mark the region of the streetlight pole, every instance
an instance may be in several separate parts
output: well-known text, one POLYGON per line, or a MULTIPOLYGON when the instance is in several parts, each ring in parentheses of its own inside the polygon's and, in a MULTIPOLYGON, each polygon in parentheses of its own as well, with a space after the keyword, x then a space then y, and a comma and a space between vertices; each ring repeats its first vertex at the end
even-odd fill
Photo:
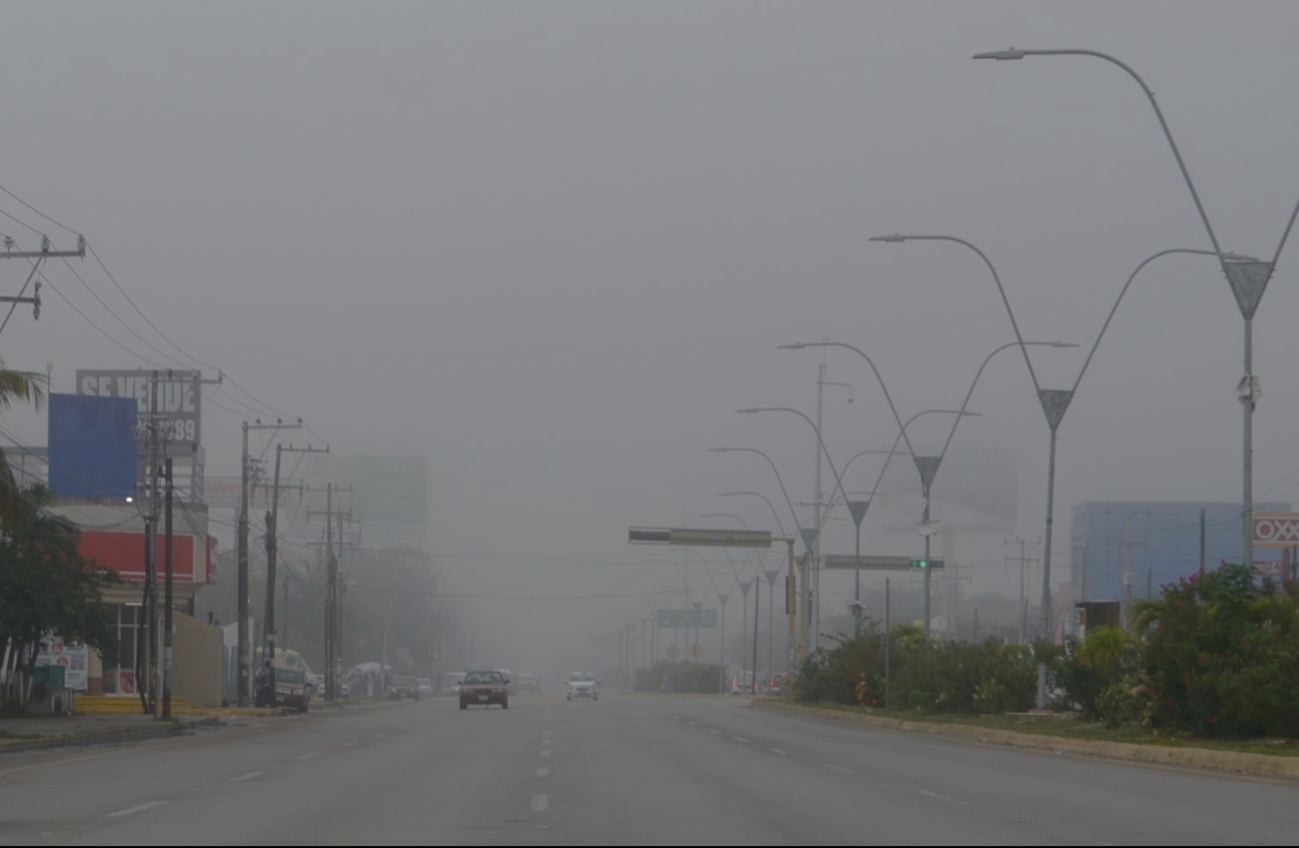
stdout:
POLYGON ((812 594, 813 602, 809 611, 813 622, 811 626, 811 646, 813 651, 818 650, 820 637, 819 616, 821 601, 819 590, 819 543, 822 527, 820 481, 820 469, 819 456, 824 456, 836 481, 840 495, 843 495, 842 478, 835 466, 822 437, 821 428, 809 417, 799 410, 789 407, 763 407, 738 410, 739 414, 749 414, 767 412, 789 412, 802 418, 813 430, 816 436, 818 448, 817 491, 814 506, 814 530, 809 534, 803 531, 805 544, 811 551, 812 594))
POLYGON ((1253 373, 1252 322, 1299 212, 1297 203, 1270 262, 1251 259, 1241 260, 1223 252, 1178 146, 1153 92, 1141 76, 1130 66, 1115 57, 1098 51, 1083 49, 1046 49, 1024 50, 1012 49, 977 54, 972 58, 1004 61, 1021 60, 1030 56, 1082 56, 1101 59, 1122 69, 1139 85, 1149 101, 1176 161, 1213 248, 1209 255, 1215 255, 1235 297, 1244 322, 1244 374, 1237 388, 1237 395, 1243 409, 1242 466, 1243 489, 1242 542, 1244 564, 1253 570, 1253 436, 1252 419, 1260 393, 1257 377, 1253 373))
MULTIPOLYGON (((1126 292, 1140 271, 1157 258, 1176 253, 1207 255, 1221 255, 1220 253, 1191 249, 1170 249, 1156 253, 1141 263, 1123 286, 1072 387, 1066 390, 1042 389, 1027 350, 1029 343, 1024 341, 998 273, 986 254, 976 246, 964 239, 943 235, 895 235, 871 238, 872 241, 895 243, 910 241, 942 241, 956 243, 976 253, 987 267, 997 287, 1016 337, 1049 428, 1049 460, 1043 556, 1043 577, 1040 639, 1052 639, 1050 572, 1051 564, 1057 439, 1058 429, 1101 340, 1126 292)), ((1044 710, 1046 706, 1046 663, 1039 663, 1038 678, 1037 707, 1044 710)), ((1248 260, 1235 254, 1227 254, 1233 259, 1248 260)))

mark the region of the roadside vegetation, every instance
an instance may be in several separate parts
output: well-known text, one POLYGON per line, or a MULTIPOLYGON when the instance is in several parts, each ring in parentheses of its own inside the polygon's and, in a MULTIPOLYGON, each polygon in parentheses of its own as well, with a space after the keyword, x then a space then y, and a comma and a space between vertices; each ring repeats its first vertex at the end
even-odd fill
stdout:
POLYGON ((80 555, 77 545, 79 533, 74 526, 44 511, 54 497, 45 487, 38 486, 25 490, 20 498, 7 505, 18 518, 0 521, 0 655, 5 659, 0 671, 0 711, 21 710, 33 693, 31 685, 42 635, 55 631, 68 641, 79 641, 100 652, 109 664, 117 661, 119 647, 111 612, 103 600, 103 590, 119 581, 115 572, 98 567, 80 555))
POLYGON ((639 669, 636 673, 634 689, 639 692, 662 692, 665 678, 668 682, 668 691, 678 694, 715 694, 719 692, 721 670, 718 665, 688 662, 667 663, 661 662, 647 669, 639 669))
MULTIPOLYGON (((1298 755, 1299 715, 1292 706, 1299 702, 1299 588, 1257 579, 1244 566, 1228 565, 1165 587, 1160 598, 1136 604, 1131 629, 1095 628, 1081 641, 1070 641, 1062 647, 1043 643, 1031 648, 991 639, 978 644, 926 640, 918 627, 902 626, 893 628, 889 716, 914 720, 943 721, 1024 732, 1115 741, 1199 745, 1215 739, 1228 749, 1298 755), (1055 711, 1073 713, 1075 720, 1028 722, 1005 714, 1027 712, 1034 704, 1038 658, 1047 661, 1055 711)), ((878 624, 867 620, 855 635, 806 658, 790 690, 798 702, 882 712, 884 705, 884 635, 878 624)))

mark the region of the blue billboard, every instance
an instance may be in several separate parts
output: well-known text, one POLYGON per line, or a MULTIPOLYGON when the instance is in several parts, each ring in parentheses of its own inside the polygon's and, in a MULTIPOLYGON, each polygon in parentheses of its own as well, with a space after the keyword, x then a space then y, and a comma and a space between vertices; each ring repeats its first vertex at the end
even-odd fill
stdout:
MULTIPOLYGON (((1242 561, 1241 502, 1087 502, 1074 506, 1072 518, 1071 559, 1072 596, 1075 601, 1122 601, 1126 593, 1125 580, 1130 580, 1135 600, 1158 595, 1164 586, 1196 573, 1200 566, 1200 510, 1205 511, 1204 556, 1206 568, 1215 568, 1222 562, 1242 561)), ((1280 559, 1280 551, 1255 550, 1256 566, 1280 559)), ((1257 502, 1255 511, 1290 511, 1289 503, 1257 502)))
POLYGON ((121 500, 135 495, 139 461, 139 447, 136 432, 138 404, 134 397, 125 398, 59 394, 50 394, 49 399, 49 419, 48 438, 50 487, 56 496, 66 497, 121 500))

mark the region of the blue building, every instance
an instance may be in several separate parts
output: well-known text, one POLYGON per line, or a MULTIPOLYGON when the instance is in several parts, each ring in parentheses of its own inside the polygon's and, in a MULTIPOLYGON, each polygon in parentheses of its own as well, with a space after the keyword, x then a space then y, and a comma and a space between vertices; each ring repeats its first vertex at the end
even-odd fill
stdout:
MULTIPOLYGON (((1200 566, 1200 521, 1202 509, 1205 515, 1205 564, 1211 569, 1223 561, 1241 562, 1241 504, 1237 502, 1087 502, 1073 507, 1071 543, 1071 592, 1073 601, 1123 601, 1125 573, 1132 572, 1132 597, 1139 599, 1158 594, 1161 587, 1197 572, 1200 566)), ((1280 560, 1281 551, 1257 549, 1255 555, 1256 567, 1280 560)), ((1255 511, 1291 511, 1289 503, 1255 503, 1255 511)))

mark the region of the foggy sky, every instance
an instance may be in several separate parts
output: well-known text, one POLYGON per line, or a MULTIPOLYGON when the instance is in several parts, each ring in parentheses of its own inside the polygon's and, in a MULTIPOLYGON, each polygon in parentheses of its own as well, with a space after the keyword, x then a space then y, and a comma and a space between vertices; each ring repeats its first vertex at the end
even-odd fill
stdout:
MULTIPOLYGON (((737 512, 754 526, 771 526, 765 505, 714 495, 749 488, 780 498, 769 469, 757 457, 707 454, 709 446, 746 445, 770 452, 797 501, 812 501, 813 436, 794 416, 736 416, 742 406, 790 406, 814 413, 818 351, 776 351, 777 344, 831 338, 870 352, 903 414, 958 404, 984 355, 1014 336, 989 274, 974 255, 948 244, 870 244, 868 237, 897 231, 959 235, 984 248, 1002 275, 1025 338, 1091 344, 1121 284, 1141 260, 1163 248, 1210 246, 1148 102, 1119 69, 1081 57, 976 64, 971 53, 1009 47, 1088 47, 1116 54, 1146 76, 1168 119, 1225 249, 1270 258, 1299 190, 1296 7, 1286 3, 348 4, 6 4, 0 54, 5 107, 0 183, 85 235, 148 316, 192 355, 224 369, 265 402, 304 418, 339 453, 421 454, 431 461, 430 547, 455 592, 551 595, 597 593, 627 570, 615 564, 661 555, 625 544, 628 525, 712 524, 700 512, 737 512)), ((1129 293, 1061 429, 1055 584, 1066 581, 1069 509, 1084 499, 1239 500, 1241 317, 1213 259, 1176 257, 1152 265, 1129 293)), ((1265 393, 1256 418, 1256 498, 1290 501, 1298 460, 1286 438, 1299 406, 1296 278, 1284 256, 1255 323, 1255 366, 1265 393)), ((989 366, 951 451, 1014 450, 1020 483, 1018 533, 1041 536, 1048 436, 1022 361, 1010 350, 989 366)), ((7 366, 41 371, 53 361, 55 390, 71 391, 76 368, 138 366, 48 291, 39 324, 20 308, 0 345, 7 366)), ((853 383, 854 403, 827 389, 825 435, 838 464, 861 449, 888 447, 897 431, 869 368, 849 352, 829 352, 827 379, 853 383)), ((607 603, 465 601, 486 629, 512 638, 614 627, 607 603)), ((208 406, 204 424, 209 474, 238 474, 238 415, 208 406)), ((48 277, 114 338, 148 355, 59 264, 48 277)), ((1011 587, 998 537, 970 549, 978 589, 1011 587)), ((1033 352, 1044 386, 1068 388, 1086 350, 1033 352)), ((89 261, 76 266, 91 287, 144 336, 170 353, 89 261)), ((29 444, 44 444, 44 418, 20 411, 5 416, 29 444)), ((948 422, 932 418, 912 434, 918 450, 940 448, 948 422)), ((72 237, 3 197, 0 206, 70 247, 72 237)), ((830 523, 825 551, 851 553, 851 523, 830 523)), ((869 490, 878 464, 857 463, 846 487, 869 490)), ((921 544, 893 534, 870 551, 895 553, 921 544)), ((24 267, 0 265, 5 293, 21 286, 24 267)), ((0 230, 28 246, 38 237, 1 217, 0 230)), ((829 606, 851 578, 825 578, 829 606)))

